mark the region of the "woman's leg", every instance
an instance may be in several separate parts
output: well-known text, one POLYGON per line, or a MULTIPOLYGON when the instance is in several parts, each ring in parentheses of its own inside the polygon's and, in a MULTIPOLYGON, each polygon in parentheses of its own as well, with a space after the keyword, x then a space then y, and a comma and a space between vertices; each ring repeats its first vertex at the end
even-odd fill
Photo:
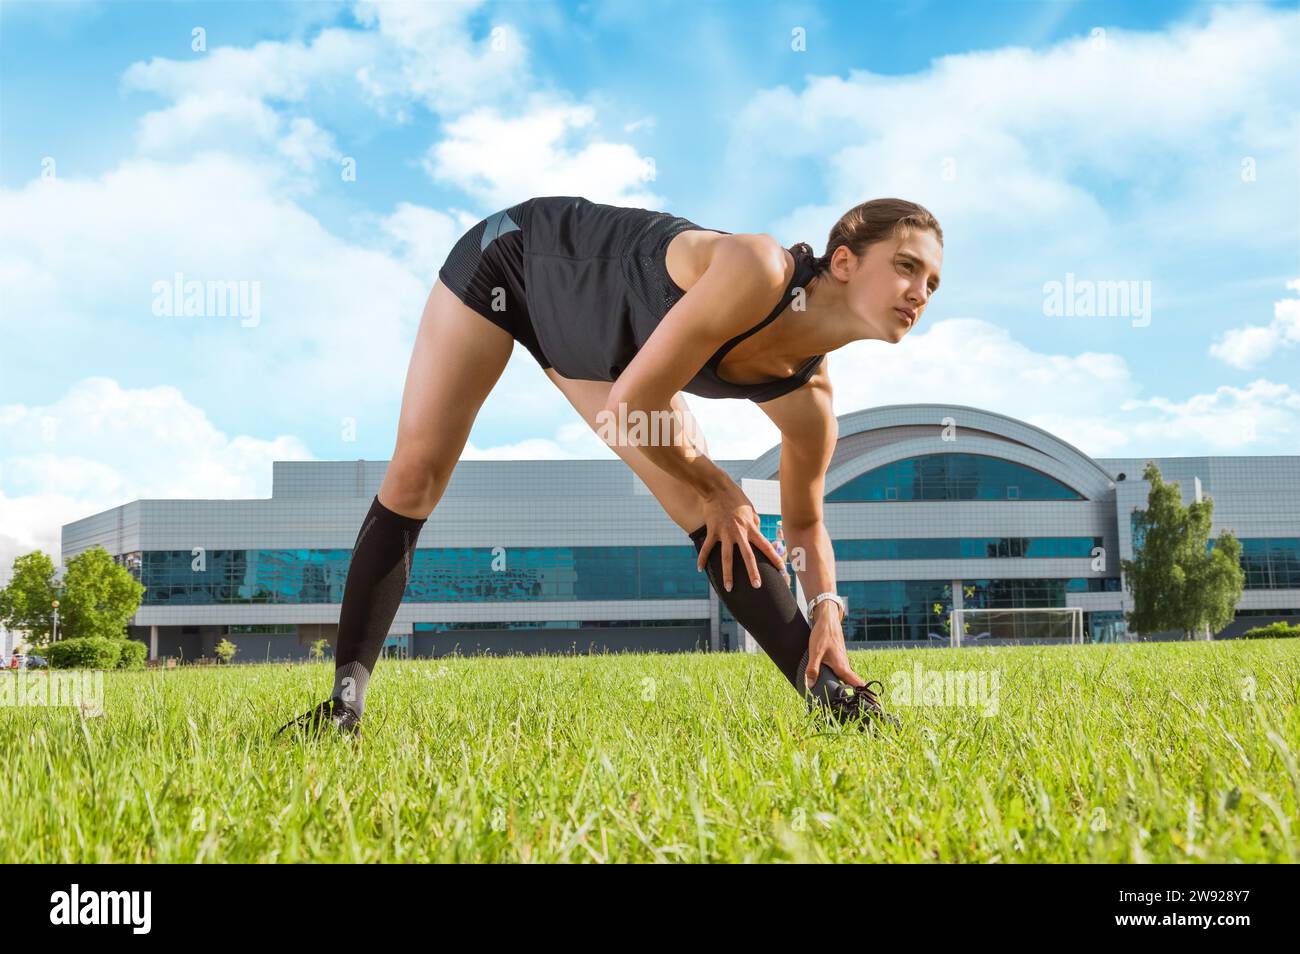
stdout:
MULTIPOLYGON (((699 496, 692 488, 669 475, 632 445, 610 447, 644 482, 672 520, 685 532, 689 532, 704 522, 704 512, 699 496)), ((552 368, 547 368, 545 372, 593 430, 599 434, 601 429, 597 415, 603 410, 612 382, 568 379, 560 375, 552 368)), ((679 394, 674 396, 672 405, 684 417, 690 417, 690 409, 679 394)), ((699 441, 704 442, 692 417, 690 423, 699 441)), ((707 444, 701 448, 707 454, 707 444)))
POLYGON ((364 709, 366 687, 404 593, 421 528, 440 499, 467 440, 478 410, 507 365, 515 341, 507 332, 461 302, 441 281, 436 281, 426 303, 407 372, 394 451, 381 486, 360 529, 354 548, 340 612, 333 699, 347 702, 360 717, 364 709))

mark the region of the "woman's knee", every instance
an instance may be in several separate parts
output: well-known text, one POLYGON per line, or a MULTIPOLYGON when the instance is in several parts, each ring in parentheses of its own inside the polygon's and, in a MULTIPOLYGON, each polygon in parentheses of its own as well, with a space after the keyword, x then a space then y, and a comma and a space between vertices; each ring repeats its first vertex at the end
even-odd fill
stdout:
POLYGON ((397 453, 388 465, 379 495, 384 506, 402 515, 418 519, 426 519, 441 498, 449 482, 454 463, 450 467, 439 459, 426 455, 407 453, 397 453))

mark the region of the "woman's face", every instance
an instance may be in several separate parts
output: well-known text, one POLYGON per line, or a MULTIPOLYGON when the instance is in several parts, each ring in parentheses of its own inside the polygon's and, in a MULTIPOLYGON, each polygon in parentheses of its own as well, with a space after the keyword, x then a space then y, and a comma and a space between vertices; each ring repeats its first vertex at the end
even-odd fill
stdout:
POLYGON ((850 311, 867 325, 869 338, 896 343, 919 322, 931 297, 939 285, 943 249, 932 230, 923 229, 872 244, 857 262, 855 270, 851 249, 846 249, 845 269, 848 274, 846 298, 850 311))

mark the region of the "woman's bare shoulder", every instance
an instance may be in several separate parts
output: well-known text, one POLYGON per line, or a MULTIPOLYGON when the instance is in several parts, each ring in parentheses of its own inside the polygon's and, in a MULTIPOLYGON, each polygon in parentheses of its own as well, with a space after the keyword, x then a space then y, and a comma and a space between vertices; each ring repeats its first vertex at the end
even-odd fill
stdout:
POLYGON ((726 244, 746 248, 755 253, 757 261, 767 264, 784 272, 788 254, 775 238, 765 233, 728 233, 693 229, 679 233, 670 241, 665 253, 665 267, 671 280, 684 292, 688 292, 709 267, 720 245, 726 244))

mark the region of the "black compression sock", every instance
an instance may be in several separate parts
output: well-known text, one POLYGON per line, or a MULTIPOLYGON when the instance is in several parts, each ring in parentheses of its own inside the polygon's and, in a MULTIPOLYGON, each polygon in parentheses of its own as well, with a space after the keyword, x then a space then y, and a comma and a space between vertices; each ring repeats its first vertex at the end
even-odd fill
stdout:
MULTIPOLYGON (((752 586, 738 544, 733 545, 733 589, 728 593, 723 586, 722 563, 722 547, 715 542, 706 565, 712 588, 740 625, 751 634, 799 694, 811 704, 831 698, 839 691, 840 681, 828 664, 822 663, 817 681, 810 689, 805 687, 803 674, 808 662, 808 646, 811 628, 785 578, 765 554, 755 549, 754 553, 762 586, 756 589, 752 586)), ((706 524, 689 534, 698 555, 707 533, 706 524)))
POLYGON ((348 703, 360 715, 364 711, 366 687, 405 591, 418 538, 426 519, 409 518, 391 511, 381 503, 376 495, 363 522, 354 546, 340 611, 333 697, 348 703))
MULTIPOLYGON (((811 628, 781 572, 765 554, 755 549, 754 553, 762 586, 756 589, 752 585, 738 545, 733 545, 733 588, 729 593, 724 589, 722 571, 722 547, 715 541, 706 565, 711 585, 740 625, 748 631, 801 695, 804 689, 800 661, 807 649, 811 628)), ((689 534, 698 555, 707 533, 707 526, 702 526, 689 534)))

